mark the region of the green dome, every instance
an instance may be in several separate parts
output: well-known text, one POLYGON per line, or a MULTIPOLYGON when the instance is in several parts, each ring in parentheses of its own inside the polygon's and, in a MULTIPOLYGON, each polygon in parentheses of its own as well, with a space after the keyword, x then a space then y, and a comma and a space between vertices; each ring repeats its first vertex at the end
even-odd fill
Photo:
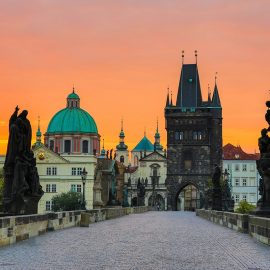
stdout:
POLYGON ((134 151, 154 151, 154 146, 149 140, 146 136, 144 136, 141 141, 137 144, 133 150, 134 151))
POLYGON ((79 99, 79 97, 76 93, 72 92, 73 93, 69 94, 67 98, 70 99, 79 99))
MULTIPOLYGON (((61 110, 54 115, 50 122, 48 126, 47 133, 89 133, 98 134, 98 132, 96 124, 94 120, 90 115, 89 113, 80 108, 66 108, 61 110)), ((73 93, 69 95, 77 95, 73 93)))

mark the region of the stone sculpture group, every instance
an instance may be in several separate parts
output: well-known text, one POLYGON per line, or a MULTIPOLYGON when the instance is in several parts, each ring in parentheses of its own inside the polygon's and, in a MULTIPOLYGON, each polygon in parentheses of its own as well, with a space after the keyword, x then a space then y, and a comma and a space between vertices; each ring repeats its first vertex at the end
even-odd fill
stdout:
POLYGON ((34 158, 34 154, 31 148, 32 131, 30 121, 27 119, 28 111, 24 110, 18 115, 19 108, 17 106, 9 121, 9 135, 7 151, 4 167, 4 192, 3 201, 4 213, 9 214, 33 214, 37 213, 38 202, 43 194, 42 188, 40 185, 38 172, 36 166, 36 159, 34 158))

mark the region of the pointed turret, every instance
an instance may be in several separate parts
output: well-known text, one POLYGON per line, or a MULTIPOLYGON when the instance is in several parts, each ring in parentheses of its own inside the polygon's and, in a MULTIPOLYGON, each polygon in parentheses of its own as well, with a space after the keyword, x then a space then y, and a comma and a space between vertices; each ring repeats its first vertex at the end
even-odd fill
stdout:
POLYGON ((166 105, 165 107, 169 107, 170 106, 169 95, 169 88, 167 88, 168 92, 167 94, 166 105))
POLYGON ((160 145, 160 134, 158 128, 158 119, 157 122, 157 126, 155 136, 154 135, 155 140, 154 145, 154 150, 157 151, 162 151, 163 147, 164 146, 160 145))
POLYGON ((42 134, 40 130, 40 118, 38 115, 38 129, 36 133, 36 143, 34 144, 38 145, 41 145, 41 140, 42 134))
POLYGON ((106 158, 106 152, 104 148, 104 138, 103 140, 103 144, 100 156, 98 157, 101 158, 106 158))
POLYGON ((212 101, 211 98, 211 92, 209 84, 208 85, 208 101, 207 101, 209 106, 210 106, 212 101))
POLYGON ((213 93, 212 102, 211 106, 214 107, 221 107, 220 97, 219 96, 218 90, 216 82, 215 83, 214 91, 213 93))
POLYGON ((128 147, 125 143, 124 141, 125 135, 123 128, 123 118, 121 121, 121 130, 119 136, 119 144, 116 146, 117 150, 121 151, 125 151, 129 148, 128 147))
POLYGON ((189 108, 193 108, 200 107, 202 103, 202 97, 200 85, 199 75, 198 70, 197 63, 195 64, 183 64, 179 83, 177 99, 176 104, 177 107, 189 108))

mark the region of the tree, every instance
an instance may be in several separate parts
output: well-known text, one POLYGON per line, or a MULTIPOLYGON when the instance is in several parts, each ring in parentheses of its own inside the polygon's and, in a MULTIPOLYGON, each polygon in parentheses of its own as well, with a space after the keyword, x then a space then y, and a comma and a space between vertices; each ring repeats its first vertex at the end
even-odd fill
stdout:
POLYGON ((70 191, 70 192, 58 194, 58 195, 53 196, 52 201, 52 210, 56 212, 57 211, 68 211, 77 210, 81 209, 82 197, 81 193, 75 192, 70 191))
POLYGON ((243 214, 248 214, 256 208, 257 207, 247 202, 242 200, 241 202, 240 200, 238 207, 235 211, 235 212, 243 214))

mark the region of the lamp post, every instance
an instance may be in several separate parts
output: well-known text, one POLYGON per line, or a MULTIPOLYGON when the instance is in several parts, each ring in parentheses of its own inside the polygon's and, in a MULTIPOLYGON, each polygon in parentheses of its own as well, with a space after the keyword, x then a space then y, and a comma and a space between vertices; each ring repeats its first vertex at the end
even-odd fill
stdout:
POLYGON ((81 174, 81 175, 83 186, 83 197, 81 205, 82 210, 86 210, 85 194, 85 188, 86 180, 88 172, 86 171, 85 166, 81 174))

